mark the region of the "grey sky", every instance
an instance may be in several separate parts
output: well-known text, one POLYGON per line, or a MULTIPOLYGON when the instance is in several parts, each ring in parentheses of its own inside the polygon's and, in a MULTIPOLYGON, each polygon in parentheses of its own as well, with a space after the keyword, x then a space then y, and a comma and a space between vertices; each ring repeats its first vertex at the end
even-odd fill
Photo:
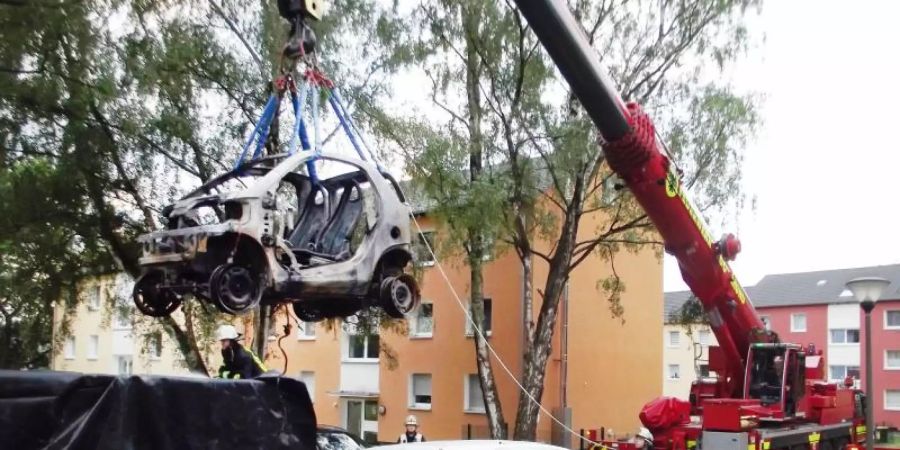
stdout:
MULTIPOLYGON (((761 112, 764 123, 755 142, 746 149, 745 189, 758 197, 757 210, 741 213, 734 230, 711 229, 715 237, 728 230, 738 234, 744 247, 733 267, 742 284, 753 285, 765 274, 896 263, 900 262, 900 208, 895 195, 900 177, 900 151, 895 142, 895 133, 900 127, 896 110, 900 102, 900 28, 895 21, 900 15, 900 2, 871 0, 858 2, 778 0, 766 2, 761 16, 752 23, 754 30, 764 31, 767 41, 749 55, 733 75, 737 87, 762 93, 767 97, 761 112)), ((667 291, 685 289, 674 258, 666 257, 664 286, 667 291)))

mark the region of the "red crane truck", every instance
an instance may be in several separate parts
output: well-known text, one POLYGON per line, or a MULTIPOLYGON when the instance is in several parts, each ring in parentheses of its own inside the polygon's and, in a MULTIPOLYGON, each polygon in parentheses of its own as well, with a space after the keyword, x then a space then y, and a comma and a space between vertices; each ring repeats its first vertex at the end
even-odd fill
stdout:
MULTIPOLYGON (((714 241, 685 193, 677 169, 656 137, 653 123, 637 103, 623 103, 579 24, 563 0, 516 0, 520 10, 596 126, 607 161, 649 216, 664 241, 666 252, 676 257, 684 280, 703 307, 719 345, 709 350, 709 368, 718 375, 713 381, 697 380, 691 387, 690 404, 672 399, 659 399, 647 404, 640 415, 642 423, 654 433, 654 449, 753 450, 845 450, 865 441, 865 396, 858 390, 825 382, 822 351, 781 342, 776 334, 767 330, 728 264, 740 250, 740 243, 732 234, 714 241)), ((603 446, 625 449, 634 448, 629 443, 607 442, 603 446)))

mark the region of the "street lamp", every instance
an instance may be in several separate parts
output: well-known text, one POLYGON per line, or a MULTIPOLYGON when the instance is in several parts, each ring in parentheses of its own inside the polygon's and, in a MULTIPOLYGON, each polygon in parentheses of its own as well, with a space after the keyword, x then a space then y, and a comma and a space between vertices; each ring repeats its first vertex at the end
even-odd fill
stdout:
POLYGON ((871 313, 882 292, 890 283, 887 279, 872 277, 860 277, 846 283, 847 289, 851 291, 865 314, 866 384, 865 382, 866 396, 866 450, 874 450, 873 395, 874 391, 873 386, 872 352, 871 345, 871 313))

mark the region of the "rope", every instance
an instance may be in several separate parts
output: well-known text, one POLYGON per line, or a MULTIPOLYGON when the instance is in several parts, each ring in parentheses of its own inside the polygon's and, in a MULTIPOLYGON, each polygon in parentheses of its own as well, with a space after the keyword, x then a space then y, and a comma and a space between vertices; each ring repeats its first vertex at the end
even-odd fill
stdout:
MULTIPOLYGON (((282 371, 282 375, 286 375, 287 371, 288 363, 288 357, 287 353, 283 347, 282 340, 287 337, 291 335, 291 328, 289 308, 288 308, 287 304, 282 304, 285 314, 285 324, 283 327, 284 334, 278 338, 277 345, 281 352, 284 358, 284 363, 282 371)), ((274 310, 273 315, 274 317, 274 310)))
POLYGON ((347 111, 339 95, 338 89, 334 88, 333 95, 338 105, 349 123, 350 127, 356 133, 370 157, 374 162, 379 172, 384 172, 384 170, 371 148, 366 141, 363 134, 358 129, 351 115, 347 111))
POLYGON ((321 153, 321 139, 322 141, 321 128, 319 118, 319 102, 320 90, 317 85, 313 91, 312 89, 312 113, 315 136, 315 145, 314 150, 317 155, 321 153))
MULTIPOLYGON (((468 322, 481 339, 483 339, 488 349, 503 370, 526 397, 539 408, 540 411, 567 432, 592 445, 596 448, 609 449, 614 448, 606 446, 585 437, 559 420, 525 389, 488 341, 482 331, 474 321, 468 309, 463 303, 460 297, 454 288, 437 256, 430 245, 426 240, 422 240, 433 259, 434 265, 439 271, 455 300, 465 315, 468 322)), ((410 216, 418 232, 422 235, 423 231, 413 213, 410 210, 410 216)))
MULTIPOLYGON (((303 126, 302 109, 303 99, 304 101, 303 94, 305 91, 301 90, 299 97, 296 92, 292 92, 291 99, 294 111, 295 119, 292 136, 289 147, 288 154, 291 155, 296 151, 297 145, 302 142, 300 136, 303 126)), ((306 149, 304 145, 304 150, 306 149)))
POLYGON ((234 165, 234 169, 238 168, 246 157, 251 143, 260 131, 261 126, 265 123, 268 127, 267 119, 273 112, 276 101, 276 97, 274 93, 270 95, 270 96, 258 121, 255 126, 253 131, 245 144, 241 153, 234 165))
MULTIPOLYGON (((311 148, 303 116, 303 107, 306 103, 306 98, 308 93, 311 89, 309 83, 304 83, 300 91, 299 98, 296 95, 292 96, 292 100, 295 101, 295 127, 294 132, 288 154, 292 154, 296 151, 298 140, 303 151, 309 151, 311 148)), ((306 163, 308 175, 314 184, 318 184, 319 180, 313 159, 306 163)))
POLYGON ((336 99, 336 95, 335 91, 331 91, 328 100, 331 105, 334 112, 350 141, 360 158, 364 161, 368 161, 364 153, 356 140, 354 134, 350 128, 348 121, 341 112, 341 108, 336 99))
POLYGON ((280 108, 280 96, 273 93, 271 97, 271 110, 266 118, 266 122, 259 135, 256 149, 251 159, 257 159, 261 154, 271 130, 271 125, 274 118, 280 108))

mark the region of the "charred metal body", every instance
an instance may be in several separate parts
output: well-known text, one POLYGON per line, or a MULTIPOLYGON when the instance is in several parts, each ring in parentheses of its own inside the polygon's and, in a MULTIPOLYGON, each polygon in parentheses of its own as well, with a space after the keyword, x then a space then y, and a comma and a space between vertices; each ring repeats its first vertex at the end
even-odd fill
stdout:
POLYGON ((168 229, 140 236, 144 254, 139 260, 144 272, 135 285, 134 300, 141 313, 163 317, 178 307, 185 295, 211 302, 224 313, 241 314, 260 304, 292 302, 299 319, 307 321, 350 315, 367 306, 381 306, 391 315, 400 318, 418 305, 419 295, 415 281, 402 270, 411 260, 408 208, 396 183, 382 175, 371 163, 337 155, 307 152, 256 159, 212 180, 164 210, 168 229), (327 179, 313 180, 303 173, 307 162, 316 158, 350 169, 327 179))

